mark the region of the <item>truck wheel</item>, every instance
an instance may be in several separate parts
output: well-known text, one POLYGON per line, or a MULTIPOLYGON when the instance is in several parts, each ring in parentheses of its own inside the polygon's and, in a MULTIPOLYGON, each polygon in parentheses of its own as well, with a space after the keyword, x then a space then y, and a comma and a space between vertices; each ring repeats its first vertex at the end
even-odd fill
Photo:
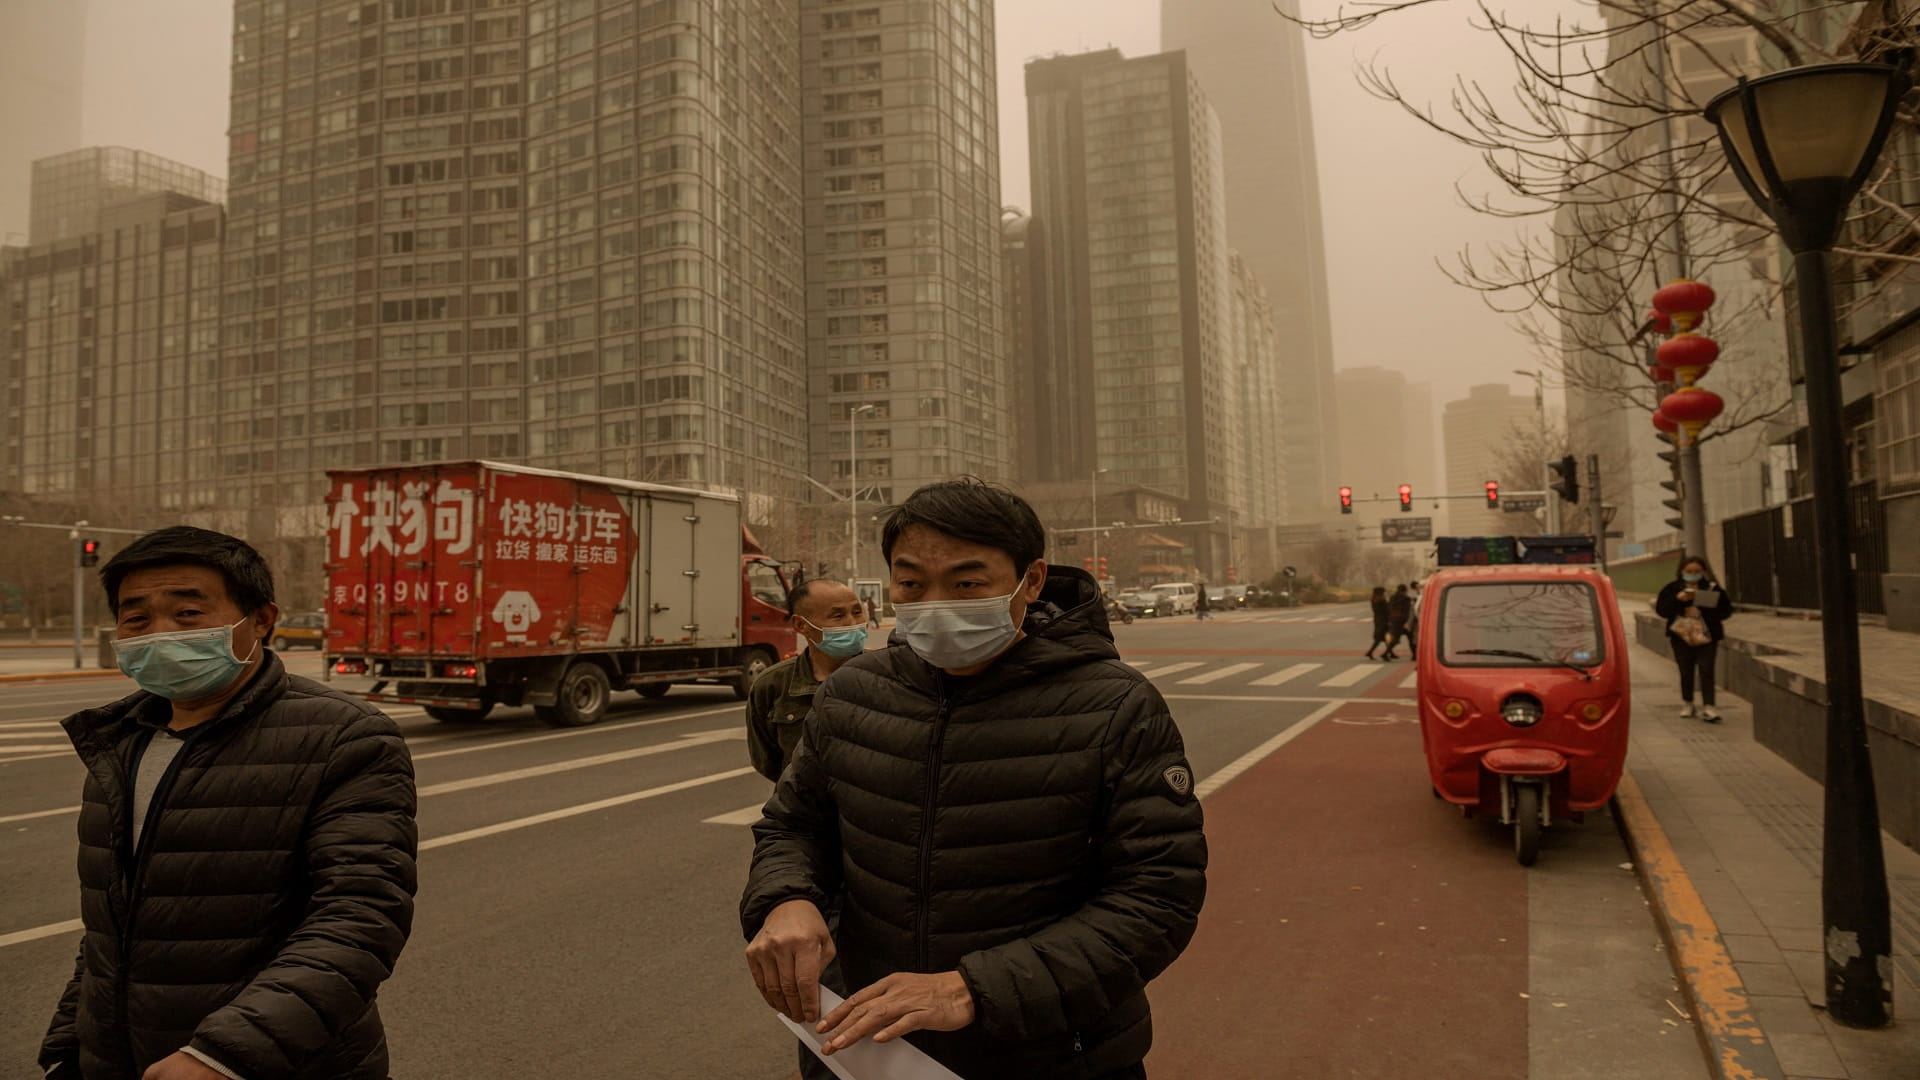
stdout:
POLYGON ((493 704, 489 702, 474 708, 461 708, 431 705, 423 707, 426 715, 435 720, 447 723, 468 723, 482 721, 489 713, 493 704))
POLYGON ((750 651, 744 660, 742 670, 735 684, 735 692, 737 700, 747 700, 754 682, 764 672, 773 665, 774 659, 764 650, 756 648, 750 651))
POLYGON ((610 681, 602 668, 592 662, 577 662, 566 671, 559 684, 556 703, 551 706, 536 706, 535 713, 543 722, 555 727, 579 727, 597 723, 605 714, 611 694, 610 681))
POLYGON ((1515 850, 1517 861, 1524 866, 1532 866, 1537 859, 1543 828, 1541 817, 1541 786, 1533 783, 1517 785, 1514 793, 1515 837, 1515 850))
POLYGON ((636 692, 643 698, 657 699, 665 696, 671 688, 671 683, 660 682, 644 684, 636 688, 636 692))

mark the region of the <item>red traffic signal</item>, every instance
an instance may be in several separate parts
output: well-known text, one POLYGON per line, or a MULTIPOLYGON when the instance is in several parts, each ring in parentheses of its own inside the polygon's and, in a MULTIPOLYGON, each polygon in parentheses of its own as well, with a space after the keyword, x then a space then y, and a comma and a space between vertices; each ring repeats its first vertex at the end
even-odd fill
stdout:
POLYGON ((1352 514, 1353 494, 1350 487, 1343 486, 1338 489, 1339 497, 1343 514, 1352 514))
POLYGON ((1412 509, 1413 491, 1411 485, 1405 484, 1401 484, 1398 490, 1401 507, 1403 511, 1408 511, 1412 509))
POLYGON ((92 567, 97 565, 99 560, 99 541, 91 539, 85 539, 81 541, 79 556, 79 564, 83 567, 92 567))
POLYGON ((1486 503, 1489 508, 1498 508, 1499 502, 1499 482, 1494 480, 1485 481, 1485 491, 1486 503))

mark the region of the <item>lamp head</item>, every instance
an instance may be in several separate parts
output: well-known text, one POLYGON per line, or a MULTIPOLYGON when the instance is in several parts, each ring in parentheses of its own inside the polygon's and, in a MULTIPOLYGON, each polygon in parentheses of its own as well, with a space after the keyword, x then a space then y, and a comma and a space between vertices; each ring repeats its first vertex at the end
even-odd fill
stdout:
POLYGON ((1799 67, 1740 82, 1709 101, 1702 113, 1718 130, 1730 166, 1754 202, 1774 220, 1789 248, 1796 253, 1829 249, 1837 242, 1846 210, 1880 155, 1891 129, 1897 104, 1912 83, 1901 69, 1879 64, 1842 63, 1799 67))

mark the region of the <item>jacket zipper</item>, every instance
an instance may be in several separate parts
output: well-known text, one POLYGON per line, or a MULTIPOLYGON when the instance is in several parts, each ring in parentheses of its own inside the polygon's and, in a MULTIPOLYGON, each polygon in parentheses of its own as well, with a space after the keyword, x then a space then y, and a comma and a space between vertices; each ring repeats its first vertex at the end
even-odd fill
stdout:
POLYGON ((950 715, 951 706, 943 694, 939 711, 933 727, 928 763, 928 780, 919 850, 919 901, 917 915, 918 970, 925 972, 930 968, 930 920, 931 856, 939 777, 942 761, 945 728, 950 715))
MULTIPOLYGON (((166 798, 190 748, 190 741, 184 739, 158 781, 143 818, 139 839, 131 853, 131 867, 128 872, 126 922, 121 932, 116 1001, 120 1030, 126 1040, 128 1059, 133 1060, 134 1050, 131 1039, 128 998, 130 987, 128 967, 140 893, 139 889, 152 848, 151 840, 166 798)), ((125 795, 129 800, 129 825, 131 821, 132 784, 137 784, 137 766, 129 780, 125 795)), ((142 751, 142 757, 151 750, 152 739, 175 737, 157 730, 142 751)))

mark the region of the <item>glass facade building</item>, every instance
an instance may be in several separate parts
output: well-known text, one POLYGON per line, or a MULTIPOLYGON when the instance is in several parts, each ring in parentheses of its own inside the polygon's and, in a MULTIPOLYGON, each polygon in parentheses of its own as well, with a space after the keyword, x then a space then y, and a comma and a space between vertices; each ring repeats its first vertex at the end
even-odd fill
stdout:
MULTIPOLYGON (((194 202, 218 203, 224 199, 226 182, 203 171, 155 154, 121 147, 90 147, 37 160, 32 164, 30 245, 47 244, 113 228, 112 209, 149 195, 172 192, 194 202)), ((138 221, 144 208, 133 215, 138 221)))

